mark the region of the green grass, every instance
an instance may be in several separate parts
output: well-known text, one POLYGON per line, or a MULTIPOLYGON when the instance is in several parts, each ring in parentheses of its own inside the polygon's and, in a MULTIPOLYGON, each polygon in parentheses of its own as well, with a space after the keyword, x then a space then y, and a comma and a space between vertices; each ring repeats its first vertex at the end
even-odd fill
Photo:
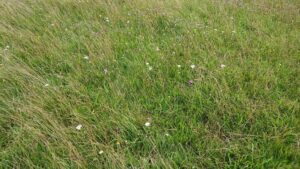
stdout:
POLYGON ((171 0, 114 0, 0 0, 0 168, 212 168, 300 168, 300 4, 298 0, 171 0), (80 123, 82 126, 81 130, 75 129, 80 123), (145 122, 150 122, 151 126, 145 126, 145 122))

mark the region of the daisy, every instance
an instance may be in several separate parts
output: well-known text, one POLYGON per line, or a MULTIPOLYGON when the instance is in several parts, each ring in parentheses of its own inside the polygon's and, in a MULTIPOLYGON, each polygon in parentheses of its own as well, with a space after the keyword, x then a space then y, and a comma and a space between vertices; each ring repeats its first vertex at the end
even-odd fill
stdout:
POLYGON ((4 51, 8 51, 10 47, 8 44, 4 49, 4 51))
POLYGON ((150 127, 151 125, 151 123, 150 122, 146 122, 145 125, 146 127, 150 127))
POLYGON ((77 130, 81 130, 82 126, 81 124, 77 125, 76 128, 77 130))
POLYGON ((104 74, 107 74, 108 72, 109 71, 105 68, 104 70, 104 74))

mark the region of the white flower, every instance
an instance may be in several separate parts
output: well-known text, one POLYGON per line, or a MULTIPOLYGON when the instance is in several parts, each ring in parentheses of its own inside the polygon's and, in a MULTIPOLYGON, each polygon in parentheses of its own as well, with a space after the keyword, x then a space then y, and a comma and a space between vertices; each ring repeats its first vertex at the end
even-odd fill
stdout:
POLYGON ((149 65, 148 61, 147 63, 146 61, 146 65, 149 65))
POLYGON ((129 22, 131 21, 127 20, 127 24, 131 23, 129 22))
POLYGON ((165 136, 170 136, 170 134, 166 133, 165 132, 165 136))
POLYGON ((217 31, 217 29, 213 29, 216 31, 217 31))
POLYGON ((8 44, 4 49, 4 51, 8 51, 10 47, 8 44))
POLYGON ((193 69, 196 67, 193 63, 190 67, 193 69))
POLYGON ((181 65, 177 65, 178 68, 181 68, 181 65))
POLYGON ((235 29, 234 31, 233 29, 232 33, 236 33, 235 29))
POLYGON ((89 58, 90 57, 86 55, 85 57, 84 55, 84 59, 88 60, 89 58))
POLYGON ((225 68, 227 66, 223 64, 220 65, 221 68, 225 68))
POLYGON ((156 47, 156 51, 160 51, 159 47, 156 47))
POLYGON ((47 83, 43 86, 48 87, 50 85, 47 83))
POLYGON ((107 17, 105 17, 105 21, 108 22, 109 22, 109 18, 107 17))
POLYGON ((108 73, 108 69, 105 68, 104 70, 104 74, 107 74, 108 73))
POLYGON ((150 65, 148 69, 151 71, 153 69, 152 65, 151 67, 150 65))
POLYGON ((151 123, 150 122, 146 122, 145 125, 146 127, 150 127, 151 125, 151 123))
POLYGON ((81 124, 77 125, 76 128, 77 130, 81 130, 82 126, 81 124))
POLYGON ((97 153, 99 153, 99 155, 103 154, 104 152, 105 151, 101 150, 97 153))

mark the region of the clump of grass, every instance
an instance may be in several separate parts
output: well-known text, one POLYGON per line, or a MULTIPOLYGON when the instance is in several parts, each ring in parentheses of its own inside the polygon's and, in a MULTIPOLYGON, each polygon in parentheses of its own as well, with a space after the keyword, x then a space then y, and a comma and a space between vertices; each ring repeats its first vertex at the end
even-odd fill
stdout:
POLYGON ((0 142, 0 168, 182 168, 296 168, 300 166, 300 142, 299 65, 299 5, 296 0, 280 1, 265 0, 259 1, 157 1, 130 1, 47 0, 43 1, 0 1, 0 9, 0 142))

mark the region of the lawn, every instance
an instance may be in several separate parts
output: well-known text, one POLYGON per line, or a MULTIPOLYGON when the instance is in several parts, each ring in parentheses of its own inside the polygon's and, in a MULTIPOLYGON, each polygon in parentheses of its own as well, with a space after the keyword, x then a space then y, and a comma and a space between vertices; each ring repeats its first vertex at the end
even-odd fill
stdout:
POLYGON ((226 168, 281 168, 300 169, 300 0, 90 0, 0 0, 0 168, 143 168, 203 168, 207 169, 226 168))

